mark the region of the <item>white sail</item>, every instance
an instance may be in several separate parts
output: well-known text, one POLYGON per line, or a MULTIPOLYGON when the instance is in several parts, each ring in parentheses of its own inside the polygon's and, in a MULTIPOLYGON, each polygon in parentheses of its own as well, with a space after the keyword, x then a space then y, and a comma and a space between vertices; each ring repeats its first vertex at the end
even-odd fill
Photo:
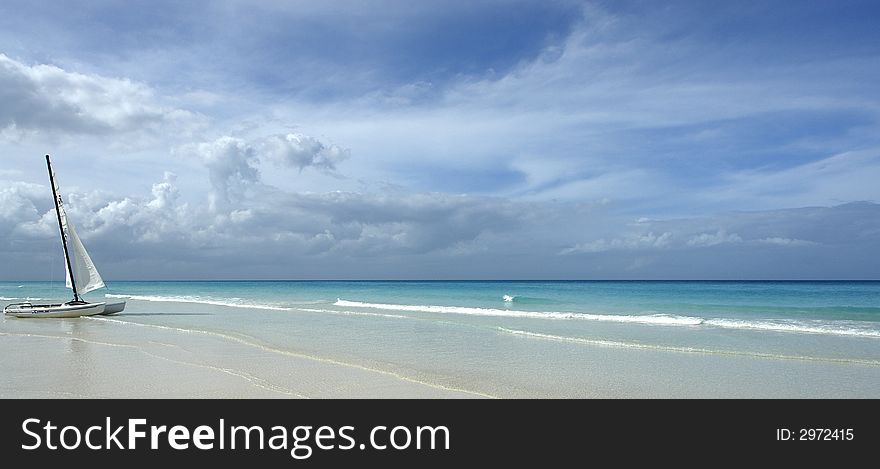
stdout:
MULTIPOLYGON (((71 279, 71 271, 73 272, 77 292, 83 294, 105 286, 103 281, 89 255, 68 218, 64 209, 60 195, 58 195, 57 205, 62 225, 62 229, 66 232, 68 252, 70 265, 66 265, 69 260, 65 259, 66 268, 66 284, 67 288, 73 288, 73 283, 71 279)), ((52 173, 55 181, 55 192, 59 194, 57 181, 52 173)))
POLYGON ((78 237, 71 223, 66 221, 69 240, 68 244, 70 260, 72 269, 68 269, 66 283, 68 288, 72 288, 72 283, 70 277, 70 271, 72 270, 75 277, 78 292, 82 294, 105 286, 103 281, 84 246, 78 237))

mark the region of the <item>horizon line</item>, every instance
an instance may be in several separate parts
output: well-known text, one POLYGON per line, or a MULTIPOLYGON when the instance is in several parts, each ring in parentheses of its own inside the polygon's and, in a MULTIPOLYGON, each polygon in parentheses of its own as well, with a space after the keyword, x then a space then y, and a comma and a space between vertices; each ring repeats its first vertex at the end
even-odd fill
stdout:
MULTIPOLYGON (((879 282, 880 278, 815 278, 793 279, 788 278, 776 279, 772 278, 756 279, 692 279, 684 278, 662 279, 543 279, 538 278, 526 279, 456 279, 452 278, 436 279, 401 279, 389 278, 367 279, 349 278, 327 279, 273 279, 269 278, 253 279, 226 279, 193 278, 189 279, 126 279, 116 280, 112 282, 879 282)), ((62 283, 62 280, 0 280, 4 283, 15 283, 19 282, 30 283, 37 282, 62 283)))

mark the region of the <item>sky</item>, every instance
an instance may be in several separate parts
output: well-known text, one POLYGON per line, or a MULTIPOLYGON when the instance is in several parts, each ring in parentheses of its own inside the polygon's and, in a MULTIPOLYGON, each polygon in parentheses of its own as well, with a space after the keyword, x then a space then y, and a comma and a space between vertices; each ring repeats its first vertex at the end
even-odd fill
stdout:
POLYGON ((880 27, 880 5, 872 1, 580 1, 556 0, 418 1, 71 1, 7 0, 0 4, 0 266, 0 280, 63 279, 63 262, 44 156, 51 153, 65 207, 105 280, 172 279, 880 279, 880 27))

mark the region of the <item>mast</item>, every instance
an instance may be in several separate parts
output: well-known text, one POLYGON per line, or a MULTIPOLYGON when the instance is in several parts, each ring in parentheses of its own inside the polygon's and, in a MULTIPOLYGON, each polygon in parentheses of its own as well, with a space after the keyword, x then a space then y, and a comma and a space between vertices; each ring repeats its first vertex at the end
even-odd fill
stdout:
POLYGON ((70 260, 66 236, 63 228, 60 210, 59 199, 56 189, 56 185, 54 179, 54 175, 51 166, 49 155, 46 155, 47 168, 49 173, 50 183, 52 187, 53 195, 58 223, 62 241, 66 264, 71 283, 74 296, 73 302, 79 302, 80 298, 77 291, 74 274, 70 260))

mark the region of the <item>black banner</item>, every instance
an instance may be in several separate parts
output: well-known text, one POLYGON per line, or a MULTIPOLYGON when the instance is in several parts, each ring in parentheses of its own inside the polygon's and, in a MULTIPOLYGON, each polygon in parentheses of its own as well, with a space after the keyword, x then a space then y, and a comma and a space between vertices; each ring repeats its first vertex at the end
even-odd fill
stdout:
POLYGON ((262 463, 336 467, 340 464, 469 464, 487 458, 499 463, 561 465, 566 461, 583 465, 653 461, 702 462, 709 466, 730 462, 815 461, 825 458, 838 464, 870 458, 880 439, 877 401, 831 400, 288 400, 5 400, 2 422, 2 455, 29 464, 124 464, 132 462, 215 463, 257 461, 262 463))

